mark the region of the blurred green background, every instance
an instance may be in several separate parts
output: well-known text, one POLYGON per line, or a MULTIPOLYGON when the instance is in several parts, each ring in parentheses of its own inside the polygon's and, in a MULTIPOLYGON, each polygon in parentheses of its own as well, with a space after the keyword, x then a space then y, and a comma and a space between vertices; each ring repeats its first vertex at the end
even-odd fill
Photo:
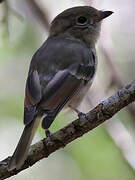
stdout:
MULTIPOLYGON (((49 22, 59 13, 63 10, 78 5, 92 5, 99 9, 106 10, 111 10, 115 12, 112 16, 105 20, 102 27, 101 37, 97 45, 99 60, 98 72, 93 86, 88 97, 91 99, 91 93, 93 93, 92 97, 96 97, 92 105, 85 99, 82 110, 86 111, 116 91, 118 88, 114 83, 110 86, 111 77, 112 77, 111 71, 108 67, 101 50, 101 46, 106 48, 110 54, 114 59, 113 63, 121 77, 124 84, 134 79, 135 73, 135 59, 134 61, 135 48, 134 44, 135 38, 135 28, 134 19, 135 2, 132 0, 127 1, 125 0, 103 0, 102 2, 99 0, 92 1, 84 0, 55 0, 51 1, 47 0, 34 1, 46 15, 47 21, 44 23, 35 11, 30 1, 22 0, 5 1, 0 6, 0 125, 0 160, 12 155, 23 129, 23 106, 25 85, 29 64, 32 57, 35 52, 45 40, 48 35, 47 22, 49 22)), ((135 180, 135 162, 134 121, 133 114, 127 110, 122 110, 115 118, 86 134, 82 137, 76 140, 63 149, 55 152, 46 159, 41 160, 32 167, 22 172, 15 176, 10 178, 12 180, 42 180, 46 179, 51 180, 99 180, 135 180)), ((62 112, 56 119, 51 128, 51 131, 54 132, 68 123, 75 119, 75 116, 62 112)), ((44 132, 40 126, 33 143, 44 137, 44 132)))

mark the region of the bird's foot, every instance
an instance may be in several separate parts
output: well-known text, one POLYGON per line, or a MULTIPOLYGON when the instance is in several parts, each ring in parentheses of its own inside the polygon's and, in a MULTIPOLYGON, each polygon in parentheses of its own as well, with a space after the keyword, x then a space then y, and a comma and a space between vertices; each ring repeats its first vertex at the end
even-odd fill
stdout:
POLYGON ((49 137, 53 134, 47 129, 45 129, 46 138, 47 137, 49 137))
POLYGON ((69 105, 70 108, 76 112, 79 118, 79 119, 83 119, 86 118, 86 114, 84 113, 83 113, 77 109, 72 107, 73 106, 69 105))

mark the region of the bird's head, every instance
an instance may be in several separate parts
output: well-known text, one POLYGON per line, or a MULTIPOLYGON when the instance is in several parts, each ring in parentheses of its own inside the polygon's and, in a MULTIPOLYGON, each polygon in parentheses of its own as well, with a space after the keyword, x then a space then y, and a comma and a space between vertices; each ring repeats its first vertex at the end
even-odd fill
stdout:
POLYGON ((100 32, 101 23, 103 19, 109 16, 114 12, 110 11, 104 11, 98 10, 92 7, 88 6, 77 6, 79 7, 74 7, 66 10, 56 16, 56 18, 52 21, 50 29, 50 35, 55 36, 63 34, 67 34, 74 38, 80 39, 84 41, 89 44, 95 44, 95 42, 96 42, 100 32))

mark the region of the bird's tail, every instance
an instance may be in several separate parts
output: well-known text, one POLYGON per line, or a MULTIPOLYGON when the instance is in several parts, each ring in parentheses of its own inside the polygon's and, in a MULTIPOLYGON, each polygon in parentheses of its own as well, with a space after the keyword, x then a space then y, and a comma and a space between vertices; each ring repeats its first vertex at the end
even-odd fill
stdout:
POLYGON ((25 126, 24 130, 23 131, 22 135, 16 148, 14 152, 14 153, 11 158, 8 166, 8 170, 10 171, 16 168, 17 169, 19 169, 23 164, 27 157, 29 148, 33 138, 35 134, 35 132, 39 124, 40 120, 39 116, 38 118, 37 116, 32 122, 25 126))

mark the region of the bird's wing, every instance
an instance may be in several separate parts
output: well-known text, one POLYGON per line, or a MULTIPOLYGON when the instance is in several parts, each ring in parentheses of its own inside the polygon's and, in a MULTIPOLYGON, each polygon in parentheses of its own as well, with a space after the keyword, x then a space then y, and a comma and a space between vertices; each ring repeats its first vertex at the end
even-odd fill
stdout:
POLYGON ((67 70, 69 69, 65 70, 64 70, 57 72, 53 79, 49 82, 44 91, 44 93, 43 97, 41 101, 41 106, 44 108, 42 109, 51 110, 56 109, 57 107, 65 101, 65 99, 71 96, 79 86, 82 81, 79 79, 78 79, 67 70))
POLYGON ((35 115, 36 117, 37 111, 37 104, 40 102, 42 94, 41 96, 41 87, 38 73, 35 69, 34 71, 30 72, 27 79, 25 93, 24 110, 24 123, 25 125, 30 123, 34 118, 35 115))
POLYGON ((45 90, 43 98, 41 101, 41 107, 45 110, 46 114, 42 122, 42 126, 44 129, 48 129, 52 123, 56 116, 64 106, 72 97, 74 94, 79 88, 82 83, 83 83, 82 80, 78 79, 73 75, 72 75, 67 71, 66 70, 64 71, 58 72, 52 80, 47 86, 45 90))

